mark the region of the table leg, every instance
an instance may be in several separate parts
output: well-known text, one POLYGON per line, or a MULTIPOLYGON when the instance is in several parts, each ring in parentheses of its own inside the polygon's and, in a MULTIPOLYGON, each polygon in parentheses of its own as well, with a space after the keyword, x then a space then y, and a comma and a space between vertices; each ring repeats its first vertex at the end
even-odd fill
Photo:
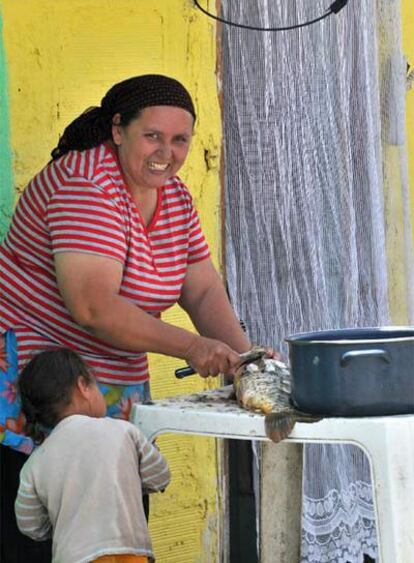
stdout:
POLYGON ((363 436, 363 443, 369 452, 372 464, 372 479, 376 504, 380 559, 381 563, 408 563, 414 560, 414 427, 402 418, 399 423, 390 425, 385 422, 382 426, 382 432, 363 436))
POLYGON ((303 448, 301 444, 279 443, 281 444, 263 443, 262 449, 260 507, 260 563, 298 563, 300 559, 301 537, 302 478, 302 460, 303 448))

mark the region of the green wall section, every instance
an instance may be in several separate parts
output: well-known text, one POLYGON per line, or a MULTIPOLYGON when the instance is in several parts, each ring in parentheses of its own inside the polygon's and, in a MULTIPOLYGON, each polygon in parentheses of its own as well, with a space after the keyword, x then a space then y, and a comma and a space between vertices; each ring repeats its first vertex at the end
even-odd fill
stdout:
POLYGON ((2 18, 0 13, 0 238, 3 238, 11 216, 14 201, 13 192, 11 148, 10 141, 10 129, 8 95, 7 66, 3 40, 3 31, 2 18))

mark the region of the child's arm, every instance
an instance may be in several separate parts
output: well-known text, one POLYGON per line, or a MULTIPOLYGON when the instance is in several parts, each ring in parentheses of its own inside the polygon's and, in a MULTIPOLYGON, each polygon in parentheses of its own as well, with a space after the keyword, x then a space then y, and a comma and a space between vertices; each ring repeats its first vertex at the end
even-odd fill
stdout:
POLYGON ((141 434, 140 437, 139 444, 137 444, 140 463, 140 472, 142 487, 146 492, 154 492, 164 490, 170 481, 170 472, 166 461, 157 448, 153 445, 141 434))
POLYGON ((38 541, 45 540, 52 537, 52 528, 47 511, 40 501, 33 486, 25 479, 21 477, 15 505, 15 514, 18 527, 21 533, 28 536, 32 539, 38 541))

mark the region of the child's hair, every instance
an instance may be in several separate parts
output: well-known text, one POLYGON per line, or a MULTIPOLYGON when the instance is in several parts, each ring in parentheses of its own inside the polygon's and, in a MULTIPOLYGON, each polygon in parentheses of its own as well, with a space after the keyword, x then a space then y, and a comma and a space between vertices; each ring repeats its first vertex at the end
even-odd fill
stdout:
POLYGON ((42 352, 34 357, 24 368, 19 376, 17 385, 21 400, 23 413, 26 419, 25 431, 28 436, 32 438, 35 444, 40 444, 45 438, 47 434, 47 429, 51 429, 59 422, 63 409, 70 403, 75 385, 80 375, 88 383, 92 383, 96 380, 93 375, 79 355, 69 349, 58 349, 56 350, 42 352))

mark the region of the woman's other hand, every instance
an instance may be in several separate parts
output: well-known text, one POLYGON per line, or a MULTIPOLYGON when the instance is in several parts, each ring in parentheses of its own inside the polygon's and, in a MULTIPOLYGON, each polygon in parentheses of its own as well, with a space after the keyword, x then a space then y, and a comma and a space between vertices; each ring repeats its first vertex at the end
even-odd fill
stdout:
POLYGON ((265 346, 266 353, 265 357, 271 359, 273 359, 279 361, 284 361, 281 353, 277 351, 276 351, 271 347, 265 346))
POLYGON ((205 337, 196 336, 186 353, 186 359, 189 365, 202 377, 215 376, 222 374, 228 376, 233 376, 240 363, 240 357, 238 353, 233 350, 226 344, 218 340, 205 337))

